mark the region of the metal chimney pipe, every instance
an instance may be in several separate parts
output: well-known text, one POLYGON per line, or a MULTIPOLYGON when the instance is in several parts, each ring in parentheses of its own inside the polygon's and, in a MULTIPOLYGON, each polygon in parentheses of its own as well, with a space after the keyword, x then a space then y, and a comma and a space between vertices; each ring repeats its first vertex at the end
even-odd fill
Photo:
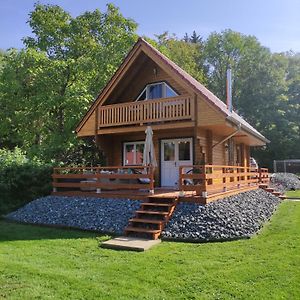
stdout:
POLYGON ((230 67, 228 70, 227 68, 227 74, 226 87, 227 103, 227 107, 230 112, 232 112, 233 108, 232 110, 232 75, 230 67))

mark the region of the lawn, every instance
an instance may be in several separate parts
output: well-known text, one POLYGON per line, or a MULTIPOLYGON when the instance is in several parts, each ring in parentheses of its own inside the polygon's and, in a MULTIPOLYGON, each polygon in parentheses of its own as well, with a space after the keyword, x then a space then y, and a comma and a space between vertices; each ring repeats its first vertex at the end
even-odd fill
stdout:
POLYGON ((164 242, 145 253, 118 251, 98 248, 102 238, 93 233, 39 227, 9 223, 2 221, 0 227, 0 298, 17 299, 233 299, 300 299, 300 203, 287 201, 282 203, 270 222, 264 228, 260 234, 249 240, 242 240, 233 242, 200 244, 164 242))
POLYGON ((294 198, 299 198, 300 200, 300 190, 295 190, 297 191, 288 191, 284 193, 289 197, 294 198))

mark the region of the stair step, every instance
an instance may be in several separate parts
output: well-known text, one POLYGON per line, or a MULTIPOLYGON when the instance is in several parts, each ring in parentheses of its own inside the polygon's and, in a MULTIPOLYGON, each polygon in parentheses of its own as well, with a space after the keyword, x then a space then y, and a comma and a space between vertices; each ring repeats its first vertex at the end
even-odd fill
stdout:
POLYGON ((259 188, 268 188, 268 184, 261 184, 260 183, 259 188))
POLYGON ((281 194, 281 192, 275 191, 273 191, 272 194, 276 196, 282 195, 281 194))
POLYGON ((132 222, 145 223, 154 224, 158 224, 160 225, 164 223, 162 220, 145 219, 140 218, 133 218, 128 221, 132 222))
POLYGON ((282 200, 288 199, 287 198, 287 196, 285 195, 279 195, 278 197, 282 200))
POLYGON ((172 198, 156 197, 148 197, 148 201, 154 203, 175 203, 177 199, 176 198, 172 198))
POLYGON ((165 207, 169 207, 173 206, 173 204, 165 203, 156 203, 150 202, 146 202, 141 204, 143 205, 141 206, 152 206, 165 207))
POLYGON ((148 214, 157 215, 163 215, 165 216, 169 214, 168 212, 158 211, 160 212, 156 211, 150 211, 146 210, 148 211, 144 210, 137 210, 136 213, 148 214))
POLYGON ((125 232, 136 232, 145 233, 156 234, 161 232, 161 230, 159 229, 150 229, 138 227, 132 227, 130 226, 125 228, 125 232))
POLYGON ((275 190, 272 188, 265 188, 265 191, 269 192, 273 192, 275 190))

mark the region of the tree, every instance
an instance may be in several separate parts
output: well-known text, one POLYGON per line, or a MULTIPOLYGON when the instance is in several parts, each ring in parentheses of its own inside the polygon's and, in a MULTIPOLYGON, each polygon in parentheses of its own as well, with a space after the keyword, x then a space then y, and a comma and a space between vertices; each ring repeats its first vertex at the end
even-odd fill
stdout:
POLYGON ((201 43, 196 43, 186 42, 177 38, 175 34, 171 35, 167 32, 160 35, 156 35, 157 42, 151 41, 160 51, 177 64, 188 73, 200 82, 205 83, 206 81, 205 72, 203 66, 203 47, 201 43))
POLYGON ((208 37, 205 47, 205 63, 208 69, 208 87, 223 100, 226 98, 226 71, 230 66, 233 71, 233 106, 241 115, 267 137, 271 142, 265 151, 257 150, 254 152, 261 164, 270 166, 273 159, 286 157, 290 155, 286 145, 291 145, 295 137, 295 132, 289 128, 293 128, 291 119, 287 116, 290 109, 290 101, 287 92, 288 88, 286 80, 288 61, 285 55, 279 54, 272 54, 270 50, 260 45, 256 38, 251 36, 246 36, 230 30, 227 30, 221 33, 213 33, 208 37))
POLYGON ((197 34, 195 30, 194 30, 190 38, 189 37, 189 42, 197 44, 197 43, 202 44, 202 40, 201 36, 197 34))
POLYGON ((137 38, 135 31, 137 26, 135 22, 122 16, 118 9, 111 4, 107 5, 107 11, 102 13, 98 10, 91 12, 86 12, 74 18, 59 6, 36 4, 34 11, 30 13, 29 22, 34 35, 23 39, 26 48, 19 51, 14 50, 8 54, 6 63, 1 74, 0 99, 0 105, 6 107, 6 112, 2 112, 6 119, 4 132, 6 137, 1 141, 4 146, 20 145, 32 155, 38 155, 48 160, 53 159, 62 160, 71 149, 75 149, 80 142, 75 137, 74 128, 99 91, 111 77, 137 38), (16 133, 13 142, 8 141, 10 132, 16 133))

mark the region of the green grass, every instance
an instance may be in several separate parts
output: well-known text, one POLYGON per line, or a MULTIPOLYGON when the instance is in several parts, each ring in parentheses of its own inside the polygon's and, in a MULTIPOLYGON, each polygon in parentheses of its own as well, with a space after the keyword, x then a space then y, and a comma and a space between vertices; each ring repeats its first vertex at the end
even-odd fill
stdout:
POLYGON ((0 222, 0 298, 17 299, 234 299, 300 299, 300 202, 287 202, 282 203, 270 222, 264 228, 260 234, 249 240, 242 240, 233 242, 200 244, 164 242, 145 253, 118 251, 99 248, 99 244, 104 237, 98 237, 93 233, 39 227, 0 222))
POLYGON ((300 190, 295 190, 297 191, 288 191, 284 193, 289 197, 294 198, 300 198, 300 190))

